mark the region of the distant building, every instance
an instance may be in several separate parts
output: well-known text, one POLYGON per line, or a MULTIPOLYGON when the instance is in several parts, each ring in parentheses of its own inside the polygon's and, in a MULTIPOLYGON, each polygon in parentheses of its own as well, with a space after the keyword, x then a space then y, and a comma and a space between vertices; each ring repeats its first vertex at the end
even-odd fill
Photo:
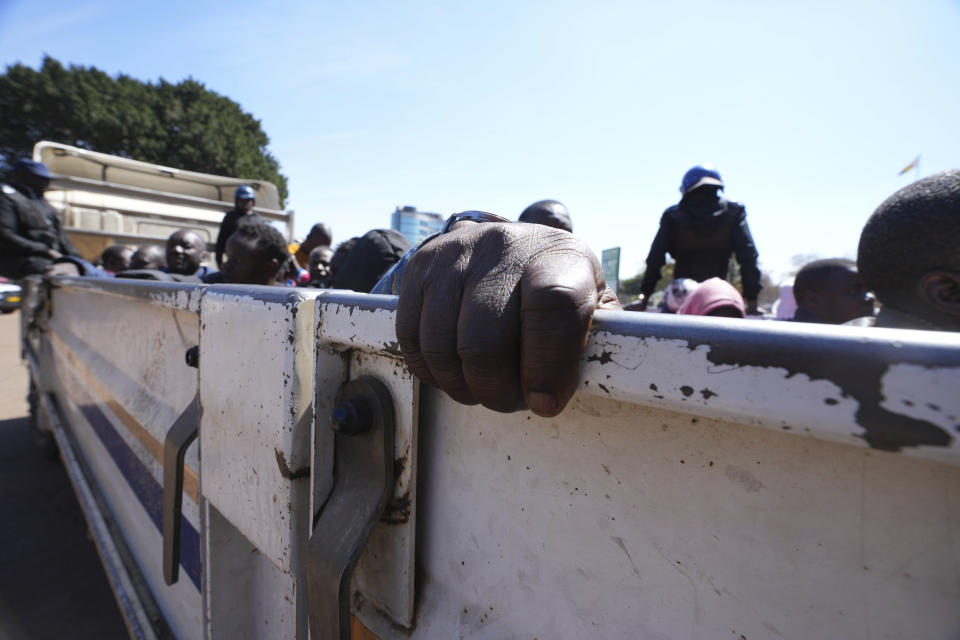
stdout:
POLYGON ((397 206, 391 217, 391 228, 398 231, 408 239, 412 244, 416 245, 429 236, 440 231, 445 223, 445 218, 439 214, 419 211, 414 206, 397 206))

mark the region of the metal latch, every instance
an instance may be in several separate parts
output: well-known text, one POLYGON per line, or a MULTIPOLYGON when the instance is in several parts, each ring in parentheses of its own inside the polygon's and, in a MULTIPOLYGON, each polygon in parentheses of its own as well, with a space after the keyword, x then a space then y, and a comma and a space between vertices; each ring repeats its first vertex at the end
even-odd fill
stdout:
POLYGON ((335 408, 331 415, 330 426, 336 433, 334 437, 334 486, 316 522, 307 549, 307 586, 308 590, 310 634, 313 640, 350 640, 350 585, 354 570, 368 539, 391 497, 394 483, 394 451, 395 425, 392 398, 386 386, 371 376, 362 376, 342 386, 338 393, 335 408))
POLYGON ((164 474, 162 523, 163 543, 163 567, 164 579, 167 585, 171 585, 178 581, 180 556, 182 511, 182 498, 184 478, 184 460, 186 452, 198 433, 198 414, 199 396, 195 396, 190 403, 174 422, 165 436, 163 467, 164 474))

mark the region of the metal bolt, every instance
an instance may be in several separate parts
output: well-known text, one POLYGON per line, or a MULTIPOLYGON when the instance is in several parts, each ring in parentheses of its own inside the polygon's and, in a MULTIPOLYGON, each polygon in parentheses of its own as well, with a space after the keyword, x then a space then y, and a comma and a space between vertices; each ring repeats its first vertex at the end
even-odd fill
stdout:
POLYGON ((330 416, 330 426, 334 431, 347 435, 356 435, 367 431, 371 425, 371 413, 366 401, 361 398, 353 398, 342 402, 333 409, 330 416))

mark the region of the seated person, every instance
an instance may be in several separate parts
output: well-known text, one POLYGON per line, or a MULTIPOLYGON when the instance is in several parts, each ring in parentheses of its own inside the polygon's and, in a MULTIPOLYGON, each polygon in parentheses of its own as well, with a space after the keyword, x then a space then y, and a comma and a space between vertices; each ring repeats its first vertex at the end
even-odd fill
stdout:
MULTIPOLYGON (((165 258, 166 268, 133 268, 133 264, 139 264, 136 252, 131 258, 131 268, 115 275, 121 278, 152 280, 171 282, 187 282, 198 283, 211 273, 208 267, 200 265, 207 258, 206 244, 201 236, 196 232, 188 229, 180 229, 171 234, 166 243, 165 258)), ((49 275, 78 275, 94 277, 105 277, 113 274, 95 267, 81 258, 64 256, 56 261, 55 265, 45 273, 49 275)), ((144 256, 147 253, 144 247, 144 256)))
POLYGON ((960 331, 960 202, 960 170, 950 170, 924 178, 899 190, 880 205, 866 223, 860 237, 857 264, 865 285, 873 291, 883 306, 874 322, 875 326, 950 331, 960 331))
POLYGON ((285 238, 278 230, 267 224, 244 224, 239 226, 234 234, 226 242, 226 258, 220 272, 212 274, 204 280, 208 283, 222 282, 232 284, 265 285, 274 285, 279 271, 291 258, 285 238))
POLYGON ((206 243, 199 233, 188 229, 179 229, 168 238, 166 246, 166 272, 168 273, 194 277, 200 280, 211 272, 209 268, 201 264, 207 257, 206 243))
POLYGON ((691 315, 736 318, 745 318, 745 304, 740 292, 732 285, 723 279, 715 277, 706 280, 698 285, 694 290, 687 295, 684 301, 677 310, 677 315, 691 315))
POLYGON ((332 232, 327 224, 323 223, 316 223, 311 229, 307 236, 297 249, 294 255, 299 265, 304 265, 308 263, 310 254, 316 247, 329 247, 332 243, 332 232))
POLYGON ((309 268, 310 280, 307 286, 318 288, 325 288, 329 286, 330 266, 334 251, 328 246, 317 246, 309 253, 309 268))
POLYGON ((130 259, 129 269, 145 269, 162 270, 166 268, 166 254, 164 249, 157 245, 145 245, 134 251, 130 259))
POLYGON ((388 229, 374 229, 361 236, 331 278, 331 288, 346 289, 366 293, 370 291, 388 269, 402 258, 412 245, 404 236, 397 231, 388 229))
POLYGON ((793 288, 797 309, 793 317, 793 321, 815 323, 842 324, 857 318, 873 315, 874 305, 873 295, 867 290, 853 262, 840 259, 816 260, 805 265, 796 275, 793 288))
POLYGON ((519 222, 531 223, 544 225, 550 227, 572 232, 572 221, 569 213, 565 205, 555 200, 541 200, 530 205, 522 212, 519 218, 519 222))
POLYGON ((665 288, 663 300, 660 311, 663 313, 677 313, 679 309, 690 293, 694 291, 699 285, 698 281, 688 278, 678 278, 665 288))
POLYGON ((113 245, 106 248, 102 253, 100 257, 100 263, 103 269, 110 274, 114 274, 129 269, 131 258, 134 252, 130 247, 122 245, 113 245))
POLYGON ((343 265, 350 252, 356 244, 359 239, 358 237, 353 237, 339 244, 336 248, 330 261, 329 270, 329 274, 327 279, 328 283, 332 282, 337 272, 342 270, 343 265))

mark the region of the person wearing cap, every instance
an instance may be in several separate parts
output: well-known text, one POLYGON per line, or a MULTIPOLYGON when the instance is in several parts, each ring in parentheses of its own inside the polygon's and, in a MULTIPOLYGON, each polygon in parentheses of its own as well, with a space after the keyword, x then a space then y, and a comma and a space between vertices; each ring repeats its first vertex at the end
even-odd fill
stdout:
POLYGON ((727 279, 730 256, 735 254, 740 268, 747 314, 757 314, 757 297, 761 288, 760 273, 757 264, 758 254, 747 223, 743 204, 727 200, 719 195, 724 186, 720 174, 709 165, 699 165, 692 168, 684 175, 680 188, 682 197, 679 203, 668 208, 662 215, 659 229, 646 260, 646 270, 641 285, 641 302, 632 307, 642 311, 655 288, 668 252, 675 261, 674 278, 690 278, 700 283, 714 277, 727 279))
POLYGON ((41 273, 56 259, 64 255, 78 255, 62 228, 56 211, 43 197, 43 193, 49 185, 52 175, 43 163, 27 159, 19 159, 13 167, 12 180, 8 183, 0 183, 0 275, 10 278, 21 278, 28 275, 41 273))
POLYGON ((677 315, 691 315, 736 318, 745 318, 745 312, 744 301, 739 291, 728 282, 720 278, 710 278, 697 286, 685 299, 677 311, 677 315))
POLYGON ((235 192, 235 208, 226 213, 221 223, 215 247, 215 259, 218 269, 222 267, 224 254, 229 237, 235 232, 241 223, 254 223, 259 224, 264 222, 254 210, 255 200, 255 193, 252 187, 246 185, 238 186, 235 192))

